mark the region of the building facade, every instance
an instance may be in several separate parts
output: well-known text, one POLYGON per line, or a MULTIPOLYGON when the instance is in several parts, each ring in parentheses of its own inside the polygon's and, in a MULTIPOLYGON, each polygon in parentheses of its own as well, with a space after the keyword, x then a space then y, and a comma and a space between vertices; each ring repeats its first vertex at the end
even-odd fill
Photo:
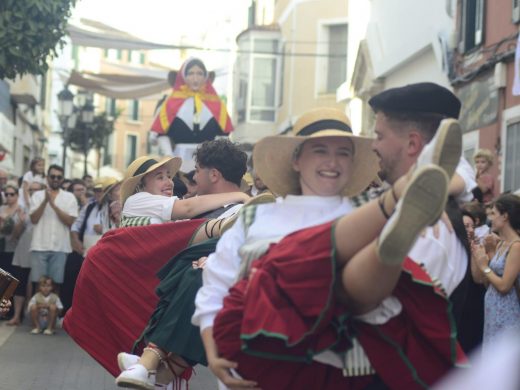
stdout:
POLYGON ((0 168, 5 169, 13 178, 22 176, 29 168, 30 162, 33 158, 41 156, 46 157, 45 145, 47 141, 46 135, 50 126, 47 87, 49 82, 47 75, 42 76, 29 74, 22 77, 17 77, 13 80, 0 80, 0 168))
POLYGON ((519 63, 515 61, 515 53, 518 49, 518 34, 520 22, 520 3, 515 0, 492 1, 488 0, 458 0, 456 4, 457 8, 457 43, 453 59, 453 73, 451 82, 463 103, 461 120, 464 130, 465 144, 469 150, 484 148, 491 150, 497 158, 492 170, 497 177, 499 185, 498 191, 517 191, 520 187, 520 108, 519 63))
POLYGON ((346 81, 347 42, 349 29, 347 1, 325 0, 280 0, 272 2, 252 2, 249 28, 237 36, 238 52, 235 67, 235 86, 234 91, 236 132, 233 137, 242 142, 253 142, 265 136, 287 131, 297 117, 313 107, 327 106, 344 107, 336 99, 336 90, 346 81), (256 15, 262 15, 263 19, 257 20, 256 15), (272 15, 272 20, 265 16, 272 15))

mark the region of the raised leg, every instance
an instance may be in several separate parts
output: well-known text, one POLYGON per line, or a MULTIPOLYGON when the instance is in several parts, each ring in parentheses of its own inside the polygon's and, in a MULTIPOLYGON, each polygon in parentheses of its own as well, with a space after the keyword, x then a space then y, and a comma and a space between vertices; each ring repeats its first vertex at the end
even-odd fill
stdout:
MULTIPOLYGON (((335 231, 337 255, 338 262, 346 264, 341 273, 341 282, 338 286, 338 296, 349 308, 354 314, 362 314, 371 310, 393 291, 401 272, 401 264, 410 250, 422 229, 437 220, 443 211, 447 198, 448 178, 444 171, 436 166, 431 165, 422 167, 415 171, 404 191, 400 196, 395 212, 385 225, 379 237, 374 232, 376 228, 368 228, 363 231, 355 223, 349 224, 349 216, 344 217, 338 222, 343 222, 343 229, 335 231), (359 247, 358 241, 368 242, 365 246, 352 255, 352 247, 359 247), (370 236, 363 236, 363 234, 373 234, 370 236), (340 237, 339 234, 348 234, 340 237), (341 238, 343 243, 339 245, 341 238)), ((373 208, 366 210, 366 224, 376 223, 367 218, 376 218, 373 208)))

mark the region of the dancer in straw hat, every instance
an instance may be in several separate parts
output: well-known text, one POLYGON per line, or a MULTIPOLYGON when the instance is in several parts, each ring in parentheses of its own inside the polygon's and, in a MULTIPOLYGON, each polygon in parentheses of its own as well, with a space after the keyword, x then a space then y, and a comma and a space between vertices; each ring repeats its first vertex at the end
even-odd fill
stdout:
POLYGON ((177 157, 169 157, 157 160, 149 156, 143 156, 131 163, 127 170, 121 189, 121 198, 123 206, 121 221, 121 227, 147 225, 181 219, 188 219, 231 203, 241 203, 250 198, 242 192, 238 192, 204 195, 188 199, 179 199, 173 196, 173 183, 172 178, 179 169, 182 163, 181 159, 177 157))
MULTIPOLYGON (((377 169, 376 158, 370 149, 371 140, 351 135, 349 121, 341 112, 330 109, 316 109, 302 116, 295 124, 292 135, 267 137, 256 144, 254 152, 254 166, 269 188, 283 197, 274 203, 243 210, 237 222, 220 240, 215 251, 208 259, 203 276, 204 284, 197 294, 193 323, 200 327, 209 365, 219 380, 231 388, 285 389, 290 388, 364 388, 374 381, 376 372, 387 385, 396 388, 414 388, 426 383, 431 384, 455 364, 460 350, 450 328, 448 303, 444 294, 435 288, 422 268, 405 257, 421 230, 438 219, 446 203, 448 182, 446 171, 453 172, 451 153, 460 154, 460 150, 444 153, 446 137, 438 137, 429 148, 434 150, 378 200, 369 203, 354 211, 344 196, 359 193, 374 179, 377 169), (429 312, 422 312, 422 304, 429 308, 429 312)), ((456 121, 442 122, 439 132, 461 134, 456 121)))

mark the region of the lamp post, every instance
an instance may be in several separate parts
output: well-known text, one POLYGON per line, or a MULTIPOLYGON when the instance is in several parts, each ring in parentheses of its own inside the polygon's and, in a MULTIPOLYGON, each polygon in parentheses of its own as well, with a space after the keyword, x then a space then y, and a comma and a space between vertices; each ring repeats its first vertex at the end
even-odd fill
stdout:
POLYGON ((87 159, 89 150, 88 146, 90 133, 91 128, 90 127, 94 120, 94 107, 90 98, 89 97, 81 108, 81 119, 85 126, 84 131, 84 139, 83 143, 84 151, 84 176, 88 174, 87 169, 87 159))
POLYGON ((74 113, 74 107, 73 102, 74 96, 68 89, 66 85, 63 90, 59 92, 57 96, 59 104, 58 109, 58 114, 63 134, 62 166, 65 170, 67 148, 68 144, 68 133, 70 129, 75 127, 76 116, 74 113))

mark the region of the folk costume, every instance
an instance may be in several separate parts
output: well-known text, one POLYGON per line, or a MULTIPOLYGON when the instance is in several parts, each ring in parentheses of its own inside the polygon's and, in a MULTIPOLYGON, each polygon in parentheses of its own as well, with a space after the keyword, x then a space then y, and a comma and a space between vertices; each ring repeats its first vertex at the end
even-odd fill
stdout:
POLYGON ((108 231, 96 245, 92 247, 85 258, 76 285, 72 307, 67 313, 64 323, 64 328, 75 341, 114 376, 118 375, 120 370, 117 364, 117 354, 121 351, 130 351, 145 327, 158 301, 155 291, 159 281, 156 274, 167 262, 190 244, 192 237, 204 223, 206 219, 195 219, 171 223, 162 223, 171 220, 172 208, 176 198, 155 195, 145 192, 135 192, 143 176, 165 164, 170 172, 174 173, 179 169, 181 162, 178 157, 168 157, 159 161, 144 155, 129 166, 121 188, 121 198, 123 205, 123 223, 127 227, 108 231), (142 200, 143 195, 154 199, 142 200))
MULTIPOLYGON (((402 275, 392 295, 384 299, 377 308, 360 316, 353 316, 336 298, 335 289, 337 268, 333 235, 335 219, 350 212, 338 206, 344 201, 339 195, 334 201, 325 197, 291 196, 298 193, 298 178, 291 166, 293 153, 308 137, 337 136, 349 130, 348 123, 324 118, 295 126, 295 135, 291 137, 267 137, 255 145, 254 165, 268 187, 276 193, 289 196, 275 204, 260 205, 252 209, 245 208, 237 222, 218 242, 216 251, 208 258, 203 275, 204 284, 196 296, 196 310, 192 320, 202 330, 211 327, 220 356, 238 363, 237 373, 244 378, 257 382, 259 388, 272 389, 304 388, 315 389, 364 389, 379 379, 391 388, 422 388, 432 384, 464 357, 457 343, 448 301, 443 291, 437 288, 423 269, 409 259, 404 260, 402 275), (315 198, 316 205, 304 204, 315 198)), ((365 140, 369 149, 372 140, 352 137, 354 144, 353 175, 343 195, 354 195, 367 187, 377 172, 377 164, 370 149, 364 150, 365 140)))
MULTIPOLYGON (((152 124, 151 131, 159 136, 159 145, 164 155, 176 155, 182 158, 185 163, 189 162, 195 145, 207 141, 212 140, 217 136, 225 136, 233 130, 233 126, 224 102, 220 98, 213 87, 203 63, 198 58, 190 58, 182 66, 180 70, 176 75, 172 93, 163 101, 152 124), (205 85, 198 91, 191 90, 185 80, 188 70, 194 63, 204 68, 206 79, 205 85), (175 151, 171 148, 170 144, 174 145, 175 151)), ((183 166, 184 171, 191 170, 187 168, 183 166)))

